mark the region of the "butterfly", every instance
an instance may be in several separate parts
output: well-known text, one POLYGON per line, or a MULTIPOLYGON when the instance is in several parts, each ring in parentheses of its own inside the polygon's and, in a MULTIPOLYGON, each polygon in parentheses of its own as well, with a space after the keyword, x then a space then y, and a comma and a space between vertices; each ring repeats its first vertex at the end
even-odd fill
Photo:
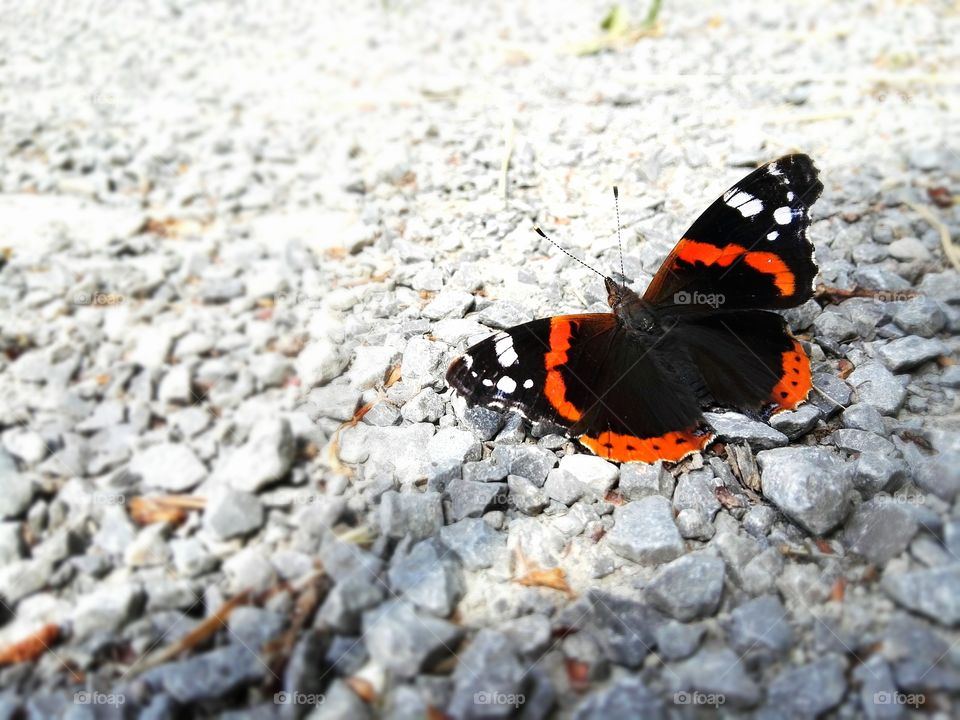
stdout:
POLYGON ((702 411, 713 408, 732 408, 762 421, 781 411, 793 410, 806 399, 812 387, 810 362, 799 342, 791 335, 782 316, 772 311, 801 305, 813 296, 817 267, 812 243, 806 238, 810 208, 824 189, 812 160, 804 154, 792 154, 763 165, 729 189, 702 213, 669 254, 642 295, 608 277, 604 278, 611 312, 553 316, 510 327, 474 345, 451 363, 445 379, 469 404, 512 410, 533 421, 550 421, 598 456, 614 461, 675 462, 706 447, 715 436, 702 411))

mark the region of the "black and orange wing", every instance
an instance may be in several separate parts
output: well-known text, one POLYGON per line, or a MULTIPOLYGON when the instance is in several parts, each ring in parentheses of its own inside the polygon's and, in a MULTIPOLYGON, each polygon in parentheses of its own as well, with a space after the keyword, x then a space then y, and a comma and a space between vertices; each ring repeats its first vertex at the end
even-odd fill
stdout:
POLYGON ((777 412, 794 409, 806 399, 813 385, 809 360, 797 340, 791 336, 783 318, 776 313, 763 311, 741 311, 730 313, 712 313, 690 318, 676 325, 671 340, 683 346, 696 367, 714 402, 718 405, 735 408, 745 413, 765 419, 777 412))
POLYGON ((560 426, 596 454, 615 461, 676 461, 704 447, 713 436, 703 419, 688 367, 678 367, 670 355, 657 347, 655 337, 646 345, 628 336, 611 313, 561 316, 537 320, 500 332, 473 346, 451 363, 446 381, 470 403, 515 410, 531 420, 547 420, 560 426))
POLYGON ((816 168, 808 155, 796 154, 782 157, 757 169, 725 192, 692 225, 661 266, 644 295, 644 300, 666 311, 681 314, 712 309, 778 309, 798 306, 812 297, 817 270, 813 246, 806 236, 810 207, 824 190, 816 168))

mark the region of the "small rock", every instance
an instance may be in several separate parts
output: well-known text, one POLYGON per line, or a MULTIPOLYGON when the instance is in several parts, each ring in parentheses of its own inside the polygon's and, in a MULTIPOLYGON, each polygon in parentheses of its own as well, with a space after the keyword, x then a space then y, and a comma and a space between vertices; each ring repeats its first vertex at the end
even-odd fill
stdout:
POLYGON ((850 550, 860 555, 873 564, 882 567, 893 558, 905 551, 918 529, 918 520, 910 508, 890 497, 877 496, 858 506, 851 515, 844 528, 844 542, 850 550))
POLYGON ((794 411, 786 411, 775 414, 770 419, 770 425, 776 430, 787 436, 790 440, 794 440, 804 435, 816 426, 822 415, 820 409, 813 403, 804 403, 794 411))
POLYGON ((537 515, 548 505, 549 499, 545 492, 539 488, 526 478, 516 475, 508 475, 509 501, 518 510, 528 515, 537 515))
POLYGON ((793 635, 787 612, 777 595, 765 595, 749 601, 738 607, 732 612, 726 629, 728 639, 735 650, 747 659, 750 664, 768 665, 788 652, 793 642, 793 635))
POLYGON ((659 569, 646 586, 645 597, 652 606, 679 620, 688 621, 713 615, 717 611, 722 596, 725 571, 724 561, 719 558, 703 554, 691 554, 676 559, 659 569))
POLYGON ((193 398, 191 369, 189 365, 181 363, 170 368, 165 374, 158 386, 157 393, 158 400, 164 403, 177 404, 188 404, 193 398))
POLYGON ((19 517, 25 513, 30 506, 37 490, 35 483, 29 475, 19 472, 12 457, 0 449, 0 483, 2 483, 3 491, 0 495, 0 518, 6 519, 19 517))
POLYGON ((463 633, 463 629, 438 618, 417 614, 412 605, 402 600, 391 600, 363 614, 363 633, 370 656, 401 678, 411 678, 452 652, 463 633))
POLYGON ((897 603, 908 609, 921 614, 942 625, 953 626, 960 624, 960 563, 949 566, 894 573, 888 572, 883 576, 882 587, 897 603))
POLYGON ((549 473, 544 484, 543 489, 547 496, 568 506, 572 505, 583 496, 586 489, 580 481, 570 473, 560 468, 553 468, 549 473))
POLYGON ((422 309, 421 314, 425 317, 435 321, 444 318, 462 318, 473 306, 474 298, 471 294, 463 291, 445 289, 439 293, 422 309))
POLYGON ((906 397, 906 390, 899 380, 884 366, 876 362, 866 362, 854 370, 846 380, 855 388, 859 401, 873 405, 882 415, 893 415, 900 409, 906 397))
POLYGON ((702 624, 687 624, 672 620, 657 626, 655 631, 658 653, 665 661, 673 661, 685 659, 697 651, 707 628, 702 624))
POLYGON ((613 486, 617 479, 619 472, 617 466, 599 457, 583 454, 565 455, 559 462, 559 469, 565 471, 577 478, 595 497, 602 499, 613 486))
POLYGON ((246 442, 238 448, 228 452, 226 458, 218 468, 215 475, 227 482, 235 489, 247 492, 256 492, 265 487, 282 479, 288 473, 296 452, 296 445, 289 421, 285 418, 264 418, 254 425, 246 442))
POLYGON ((430 384, 440 379, 445 369, 443 361, 446 352, 443 344, 420 337, 414 337, 409 340, 403 354, 401 364, 401 375, 406 382, 418 383, 422 385, 430 384))
POLYGON ((341 382, 337 382, 311 390, 307 398, 307 411, 313 421, 322 416, 339 421, 345 421, 352 418, 361 397, 361 391, 341 382))
POLYGON ((864 403, 855 403, 844 410, 841 417, 845 427, 852 429, 862 430, 881 435, 885 434, 885 427, 882 416, 878 410, 872 405, 864 403))
POLYGON ((667 497, 671 497, 674 489, 674 482, 672 476, 664 470, 662 460, 652 464, 634 462, 621 464, 619 488, 621 495, 628 500, 636 500, 649 495, 661 495, 667 497))
POLYGON ((443 543, 457 554, 467 569, 475 571, 493 566, 506 552, 507 540, 506 535, 498 532, 482 519, 476 518, 466 518, 440 529, 440 537, 443 543))
POLYGON ((513 645, 506 636, 492 629, 486 628, 479 631, 466 650, 462 652, 453 675, 454 683, 453 696, 448 709, 450 716, 461 718, 494 718, 511 716, 522 703, 522 698, 528 676, 526 664, 520 662, 513 645))
POLYGON ((179 703, 188 705, 224 697, 240 687, 258 684, 263 678, 266 671, 258 655, 239 644, 230 644, 185 660, 165 664, 147 671, 142 677, 148 685, 161 688, 179 703))
POLYGON ((892 458, 897 454, 894 445, 885 438, 868 431, 852 429, 837 429, 828 438, 837 448, 851 452, 861 453, 867 451, 879 453, 892 458))
POLYGON ((451 462, 461 463, 472 460, 480 460, 482 453, 480 442, 470 431, 453 428, 442 428, 429 440, 426 448, 429 459, 434 462, 440 464, 451 462))
POLYGON ((754 450, 779 447, 789 444, 787 436, 764 423, 749 418, 739 413, 732 412, 716 413, 708 412, 703 414, 709 424, 713 427, 719 437, 733 441, 746 440, 754 450))
POLYGON ((354 358, 346 375, 351 385, 355 388, 362 390, 370 389, 379 384, 383 383, 389 370, 400 359, 400 354, 395 348, 387 346, 359 346, 354 352, 354 358))
POLYGON ((410 422, 435 422, 444 414, 444 403, 442 397, 431 388, 424 388, 416 395, 402 406, 400 412, 403 418, 410 422))
POLYGON ((574 720, 604 720, 608 718, 624 718, 628 717, 645 718, 662 718, 665 712, 663 703, 655 693, 644 685, 639 677, 623 676, 607 688, 593 693, 576 708, 573 716, 574 720))
POLYGON ((673 506, 677 513, 689 508, 695 510, 706 520, 711 522, 722 507, 716 495, 712 470, 706 469, 683 473, 677 483, 673 498, 673 506))
POLYGON ((191 489, 207 476, 207 469, 188 446, 182 443, 160 443, 135 453, 129 465, 128 473, 141 477, 144 488, 164 490, 173 493, 181 493, 191 489))
POLYGON ((883 491, 891 493, 896 491, 906 480, 909 476, 909 469, 907 464, 904 460, 890 457, 886 453, 866 450, 860 453, 854 464, 852 480, 854 487, 866 497, 870 497, 879 492, 883 491))
POLYGON ((120 585, 103 586, 91 593, 81 596, 73 601, 73 609, 71 614, 72 634, 75 640, 81 641, 99 633, 117 631, 132 618, 140 613, 143 603, 144 595, 142 590, 136 586, 126 584, 120 585))
POLYGON ((892 340, 879 348, 878 355, 887 367, 894 372, 901 372, 909 370, 938 357, 949 354, 949 350, 944 343, 939 340, 931 338, 924 338, 911 335, 905 337, 892 340))
POLYGON ((820 448, 784 448, 760 452, 756 457, 762 470, 761 481, 764 496, 775 504, 783 513, 813 534, 820 535, 830 531, 844 519, 849 510, 851 482, 842 464, 833 456, 820 448))
POLYGON ((439 547, 437 541, 431 539, 419 542, 404 554, 394 554, 388 574, 391 589, 419 607, 441 617, 447 617, 453 612, 464 591, 463 577, 459 566, 452 555, 448 554, 443 546, 439 547))
POLYGON ((204 527, 219 539, 224 540, 247 535, 256 531, 264 524, 264 507, 256 495, 228 488, 223 488, 211 494, 207 502, 203 519, 204 527))
POLYGON ((416 541, 436 534, 443 525, 442 495, 436 492, 414 493, 401 493, 391 490, 382 495, 380 507, 380 519, 381 531, 390 538, 401 538, 409 534, 416 541))
POLYGON ((668 676, 678 691, 695 691, 709 695, 722 696, 725 707, 740 708, 749 707, 757 704, 761 696, 760 689, 747 673, 741 661, 731 649, 710 649, 704 648, 695 655, 684 661, 673 665, 668 676))
POLYGON ((447 484, 446 491, 450 501, 450 514, 454 521, 469 517, 479 517, 493 507, 505 504, 507 497, 506 486, 502 483, 472 481, 460 479, 454 479, 447 484))
POLYGON ((295 363, 295 369, 303 387, 310 388, 328 383, 341 373, 349 361, 349 357, 329 338, 322 338, 306 345, 297 356, 295 363))
POLYGON ((817 407, 824 418, 829 418, 835 415, 849 404, 851 393, 850 386, 843 380, 830 373, 814 373, 812 381, 816 391, 810 394, 809 402, 817 407))
POLYGON ((868 720, 899 720, 905 716, 905 706, 891 703, 894 697, 899 691, 889 665, 882 657, 872 656, 854 669, 852 675, 854 680, 860 687, 859 693, 860 709, 868 720))
POLYGON ((506 468, 509 474, 523 476, 538 486, 542 486, 549 472, 557 463, 557 456, 552 452, 533 445, 499 445, 494 448, 492 457, 495 462, 506 468))
POLYGON ((858 336, 856 327, 838 311, 824 311, 815 320, 813 324, 816 336, 826 338, 836 343, 842 343, 858 336))
POLYGON ((927 338, 932 337, 946 325, 946 317, 939 304, 931 298, 924 296, 919 296, 899 304, 893 315, 893 322, 907 334, 927 338))
POLYGON ((784 669, 774 678, 768 689, 767 706, 775 710, 780 716, 816 718, 840 704, 847 690, 846 676, 847 662, 840 656, 830 655, 798 667, 784 669))
POLYGON ((670 501, 660 495, 645 497, 616 509, 614 513, 614 526, 605 537, 607 543, 614 552, 627 559, 642 564, 657 564, 671 561, 685 552, 685 545, 674 522, 673 513, 670 501))

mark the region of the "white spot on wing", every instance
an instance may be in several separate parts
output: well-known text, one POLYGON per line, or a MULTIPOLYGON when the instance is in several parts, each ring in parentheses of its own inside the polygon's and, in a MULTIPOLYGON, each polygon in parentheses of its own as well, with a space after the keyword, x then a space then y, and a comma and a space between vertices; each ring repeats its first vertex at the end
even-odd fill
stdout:
POLYGON ((493 385, 493 381, 488 378, 486 378, 482 380, 482 384, 485 386, 489 387, 493 385))
POLYGON ((532 379, 528 379, 524 381, 523 386, 523 387, 527 389, 532 388, 534 383, 532 379))
POLYGON ((466 368, 469 369, 473 366, 473 357, 466 353, 463 357, 463 362, 466 368))
POLYGON ((788 191, 787 194, 787 199, 788 201, 792 201, 793 200, 795 196, 793 192, 792 191, 788 191))
POLYGON ((499 337, 495 344, 495 351, 502 367, 508 367, 518 362, 518 357, 513 347, 513 340, 509 335, 505 334, 501 337, 499 337))
POLYGON ((739 190, 733 189, 727 191, 724 196, 724 200, 728 206, 735 208, 745 217, 752 217, 763 210, 763 205, 762 201, 746 192, 739 190))
POLYGON ((788 225, 792 220, 792 209, 786 205, 775 210, 773 215, 776 222, 781 225, 788 225))
POLYGON ((777 163, 773 163, 769 166, 767 171, 769 175, 776 177, 782 176, 783 172, 779 168, 777 163))
POLYGON ((503 376, 498 380, 496 387, 503 392, 507 394, 511 394, 515 391, 517 386, 515 380, 508 376, 503 376))
POLYGON ((777 231, 773 231, 769 233, 766 235, 767 240, 771 241, 776 240, 779 236, 779 232, 777 231))

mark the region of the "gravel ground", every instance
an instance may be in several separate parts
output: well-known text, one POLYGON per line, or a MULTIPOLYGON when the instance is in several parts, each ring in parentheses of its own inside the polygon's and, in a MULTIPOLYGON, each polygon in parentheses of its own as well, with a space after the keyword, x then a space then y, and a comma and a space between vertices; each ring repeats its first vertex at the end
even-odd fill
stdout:
MULTIPOLYGON (((0 717, 184 716, 360 718, 485 717, 842 717, 957 716, 960 699, 960 374, 960 277, 946 256, 940 230, 959 237, 960 155, 956 140, 960 19, 955 3, 919 2, 664 4, 656 32, 601 36, 607 4, 370 2, 342 4, 165 2, 45 3, 42 12, 9 6, 0 38, 0 381, 0 717), (448 360, 491 330, 549 314, 604 306, 603 282, 531 232, 535 222, 594 266, 619 267, 610 186, 620 185, 626 276, 641 290, 689 221, 747 169, 792 150, 813 155, 826 187, 811 228, 825 285, 883 291, 833 304, 810 302, 786 315, 812 357, 819 394, 771 427, 729 415, 715 417, 723 442, 675 467, 615 465, 584 454, 548 428, 462 405, 442 381, 448 360)), ((627 9, 637 29, 647 8, 632 2, 627 9)))

